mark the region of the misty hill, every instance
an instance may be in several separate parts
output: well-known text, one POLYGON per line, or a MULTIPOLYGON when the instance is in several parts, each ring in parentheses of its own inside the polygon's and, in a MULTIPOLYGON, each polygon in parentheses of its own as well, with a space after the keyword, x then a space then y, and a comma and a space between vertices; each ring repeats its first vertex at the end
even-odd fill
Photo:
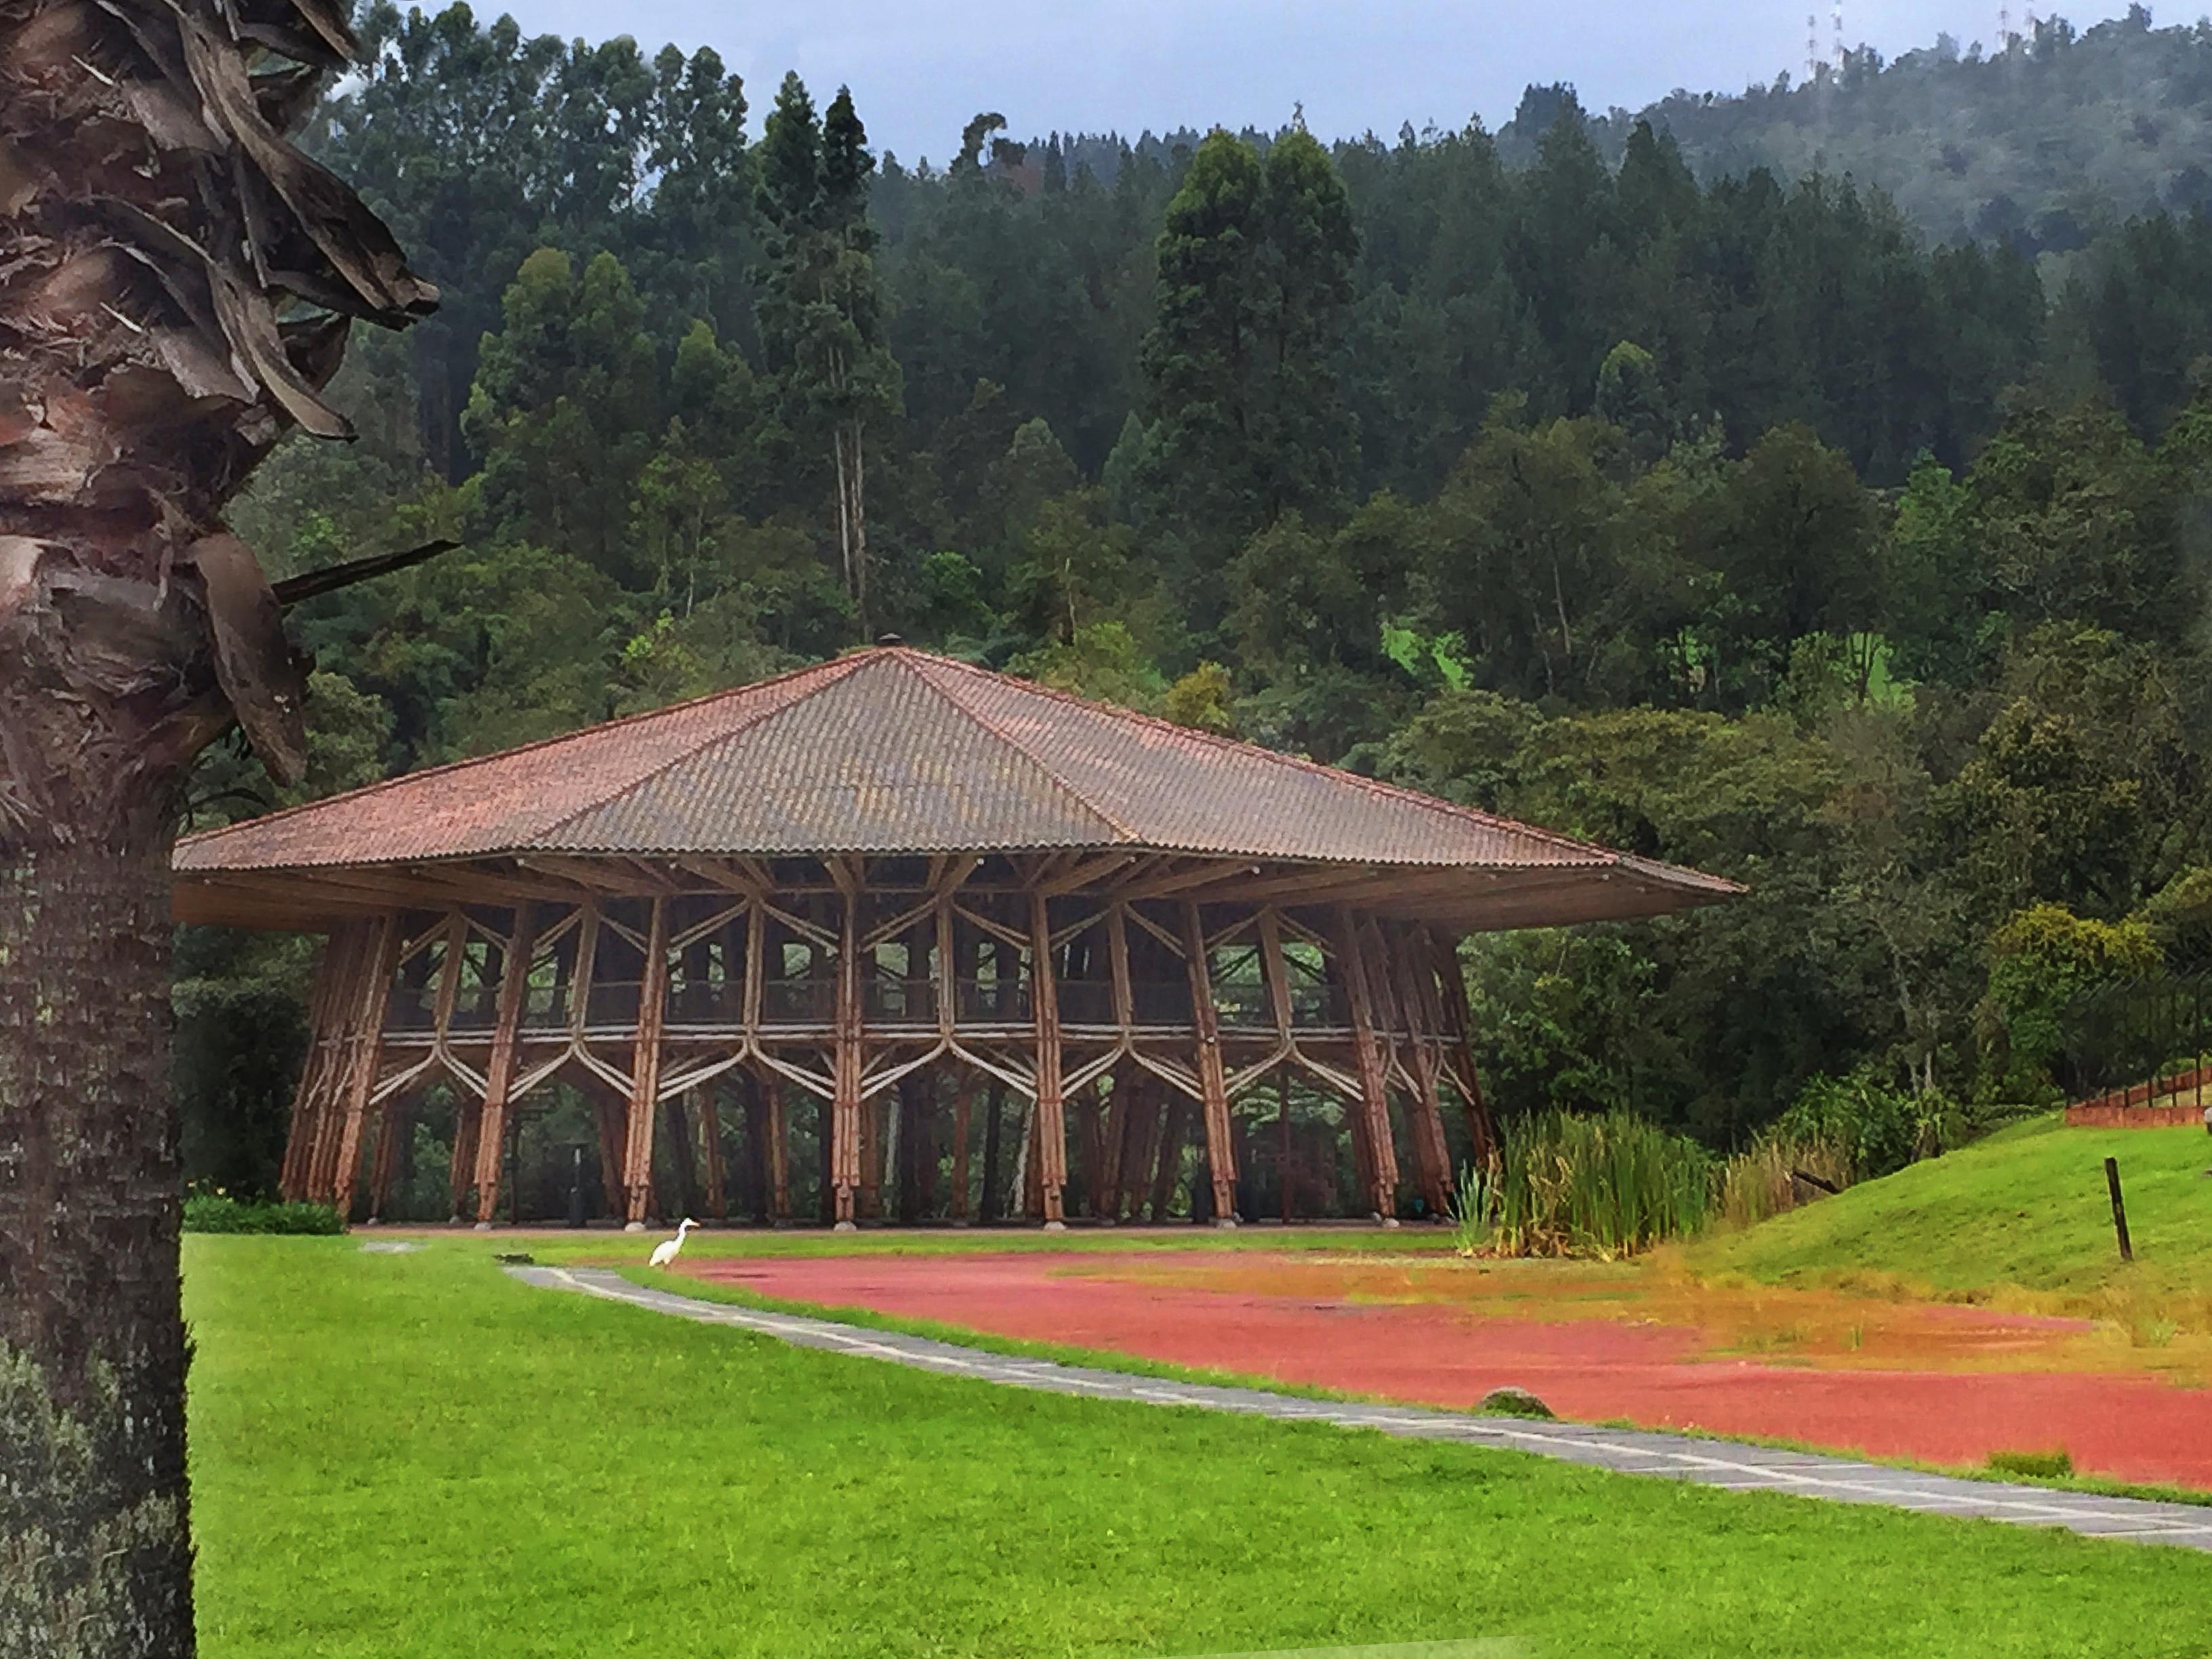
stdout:
MULTIPOLYGON (((2095 229, 2162 210, 2182 215, 2212 206, 2212 21, 2159 27, 2142 6, 2082 31, 2054 16, 1995 51, 1948 37, 1888 62, 1869 47, 1849 52, 1840 74, 1824 65, 1810 82, 1786 74, 1735 94, 1680 90, 1642 110, 1589 111, 1589 135, 1608 162, 1618 165, 1638 120, 1672 135, 1695 173, 1705 182, 1765 167, 1787 181, 1820 172, 1881 187, 1931 240, 2005 240, 2026 253, 2067 253, 2087 245, 2095 229)), ((1577 95, 1570 82, 1528 88, 1513 117, 1494 133, 1500 158, 1510 167, 1533 162, 1540 139, 1577 95)), ((1126 147, 1118 135, 1054 137, 1070 173, 1083 166, 1109 184, 1126 147)), ((1201 132, 1146 133, 1126 149, 1166 166, 1199 143, 1201 132)))

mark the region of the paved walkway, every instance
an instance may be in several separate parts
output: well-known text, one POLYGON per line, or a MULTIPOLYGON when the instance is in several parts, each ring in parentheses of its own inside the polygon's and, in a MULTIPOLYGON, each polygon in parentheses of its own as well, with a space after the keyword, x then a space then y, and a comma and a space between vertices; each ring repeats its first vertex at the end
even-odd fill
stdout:
POLYGON ((1319 1401, 1253 1389, 1174 1382, 1106 1370, 1000 1355, 923 1337, 870 1330, 819 1319, 713 1303, 636 1285, 607 1270, 516 1267, 507 1270, 532 1285, 583 1292, 666 1315, 763 1334, 792 1344, 1041 1391, 1158 1405, 1191 1407, 1518 1450, 1620 1473, 1684 1480, 1729 1490, 1771 1492, 1846 1503, 1876 1504, 1934 1514, 2062 1528, 2081 1534, 2212 1550, 2212 1508, 2095 1495, 1929 1474, 1852 1459, 1662 1432, 1449 1413, 1425 1407, 1319 1401))

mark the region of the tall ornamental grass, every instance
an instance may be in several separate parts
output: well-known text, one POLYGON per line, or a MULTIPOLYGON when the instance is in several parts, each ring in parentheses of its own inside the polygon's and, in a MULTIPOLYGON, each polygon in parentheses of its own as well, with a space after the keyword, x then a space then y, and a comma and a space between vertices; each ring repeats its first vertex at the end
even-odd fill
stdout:
POLYGON ((1838 1190, 1852 1184, 1856 1171, 1850 1151, 1833 1141, 1818 1139, 1801 1139, 1777 1131, 1762 1137, 1748 1150, 1729 1159, 1719 1175, 1719 1218, 1738 1227, 1753 1225, 1825 1194, 1808 1176, 1838 1190))
POLYGON ((1550 1111, 1508 1125, 1498 1166, 1462 1183, 1460 1224, 1463 1247, 1474 1247, 1478 1233, 1500 1255, 1591 1255, 1610 1261, 1701 1230, 1712 1209, 1716 1162, 1695 1140, 1665 1130, 1635 1114, 1618 1110, 1593 1117, 1550 1111))

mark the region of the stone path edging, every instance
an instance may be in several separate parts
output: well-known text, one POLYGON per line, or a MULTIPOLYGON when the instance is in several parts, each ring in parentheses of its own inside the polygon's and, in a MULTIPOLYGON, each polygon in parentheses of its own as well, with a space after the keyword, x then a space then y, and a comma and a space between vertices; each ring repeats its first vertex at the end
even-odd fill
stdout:
POLYGON ((1934 1475, 1844 1457, 1658 1431, 1450 1413, 1426 1407, 1312 1400, 1261 1389, 1188 1383, 1095 1368, 1005 1356, 931 1339, 702 1300, 636 1285, 606 1269, 511 1267, 505 1271, 533 1286, 581 1292, 676 1317, 745 1329, 793 1344, 1043 1392, 1240 1413, 1281 1420, 1322 1422, 1409 1437, 1449 1440, 1526 1452, 1623 1474, 1678 1480, 1728 1490, 1770 1492, 1844 1503, 1876 1504, 1926 1513, 2060 1528, 2086 1535, 2212 1550, 2212 1508, 1934 1475))

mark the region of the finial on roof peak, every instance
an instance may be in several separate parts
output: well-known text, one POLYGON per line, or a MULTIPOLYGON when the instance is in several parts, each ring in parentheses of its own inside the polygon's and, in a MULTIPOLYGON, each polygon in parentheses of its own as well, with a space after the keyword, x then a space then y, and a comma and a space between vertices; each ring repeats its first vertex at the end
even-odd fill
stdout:
POLYGON ((884 633, 878 635, 875 641, 876 646, 879 647, 903 647, 905 642, 900 635, 894 633, 884 633))

